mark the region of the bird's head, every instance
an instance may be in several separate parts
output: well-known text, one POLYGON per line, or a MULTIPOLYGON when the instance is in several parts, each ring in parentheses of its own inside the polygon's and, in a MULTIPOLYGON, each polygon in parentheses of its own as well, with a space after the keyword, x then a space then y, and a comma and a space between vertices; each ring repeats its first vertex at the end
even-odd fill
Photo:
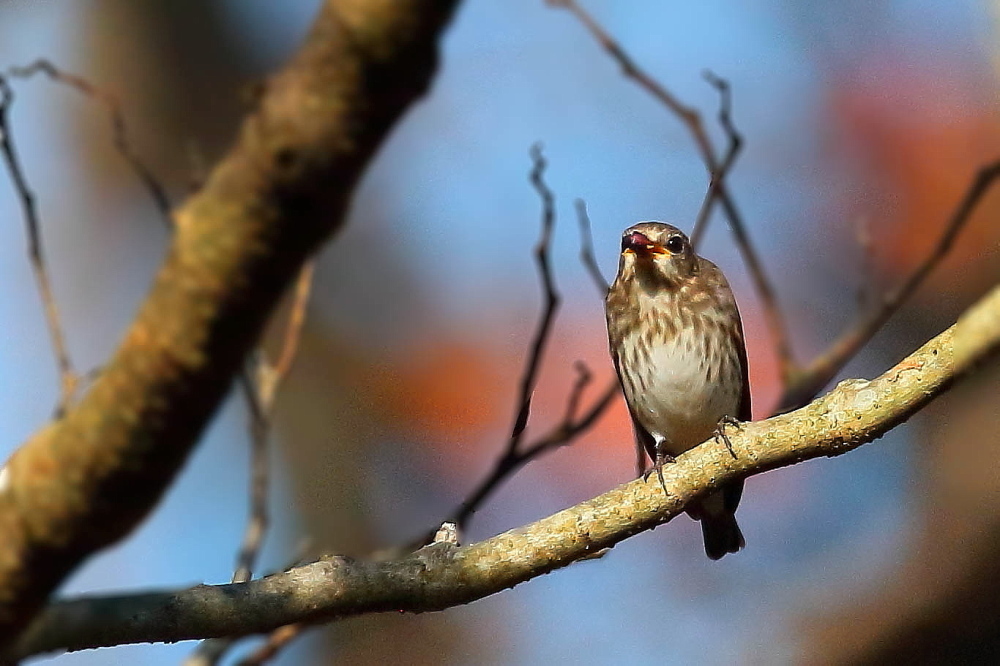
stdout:
POLYGON ((622 237, 619 274, 634 274, 640 281, 650 284, 675 284, 695 274, 698 269, 697 257, 692 249, 687 236, 674 226, 658 222, 642 222, 626 229, 622 237))

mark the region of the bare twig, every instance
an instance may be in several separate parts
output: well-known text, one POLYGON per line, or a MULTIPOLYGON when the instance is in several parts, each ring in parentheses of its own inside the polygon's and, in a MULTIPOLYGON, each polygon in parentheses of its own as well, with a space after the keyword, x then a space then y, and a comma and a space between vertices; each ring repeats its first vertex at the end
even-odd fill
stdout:
POLYGON ((517 411, 508 443, 492 474, 461 506, 450 520, 463 529, 466 522, 506 476, 507 472, 497 474, 497 469, 505 469, 520 456, 518 449, 528 422, 533 391, 536 385, 542 359, 560 301, 560 297, 556 289, 549 258, 553 231, 555 223, 554 195, 544 180, 544 172, 547 165, 540 144, 534 144, 529 152, 533 164, 528 178, 542 201, 542 215, 540 236, 534 250, 536 264, 543 289, 544 303, 541 316, 534 334, 526 366, 520 382, 517 411))
POLYGON ((581 236, 581 248, 580 255, 581 261, 588 271, 600 294, 602 299, 606 296, 609 289, 609 284, 602 273, 596 259, 593 248, 592 229, 585 201, 578 198, 575 202, 581 236))
POLYGON ((928 254, 898 286, 883 295, 880 304, 865 315, 853 326, 842 334, 828 349, 805 367, 798 379, 787 387, 780 402, 779 411, 788 411, 812 400, 881 328, 943 259, 951 248, 957 236, 972 216, 977 205, 1000 176, 1000 159, 980 169, 971 185, 952 214, 941 235, 928 254))
MULTIPOLYGON (((314 262, 309 262, 302 269, 297 280, 277 359, 272 365, 261 347, 250 362, 255 372, 244 370, 240 376, 249 411, 251 474, 249 516, 237 558, 237 564, 232 579, 233 583, 245 582, 251 579, 270 521, 268 502, 270 479, 269 448, 268 443, 277 391, 293 365, 300 341, 313 280, 314 262)), ((185 666, 213 666, 234 643, 231 639, 221 638, 204 641, 184 662, 185 666)))
MULTIPOLYGON (((73 368, 45 260, 35 197, 28 185, 12 142, 7 115, 13 96, 8 83, 4 78, 0 84, 0 107, 0 132, 4 157, 23 208, 28 231, 29 251, 45 312, 60 375, 61 390, 56 412, 57 418, 68 408, 83 378, 73 368)), ((116 97, 79 76, 62 71, 48 60, 40 59, 26 66, 8 68, 6 77, 28 79, 40 74, 58 83, 71 87, 88 97, 98 100, 106 107, 111 121, 114 146, 136 174, 150 194, 157 209, 170 226, 170 204, 164 189, 158 179, 133 150, 127 136, 126 126, 119 102, 116 97)))
POLYGON ((73 400, 80 378, 72 363, 54 294, 43 248, 36 198, 27 181, 14 144, 9 122, 9 112, 14 98, 12 89, 5 77, 0 76, 0 151, 12 181, 15 192, 21 203, 28 242, 28 253, 38 287, 55 356, 60 380, 60 395, 55 414, 56 418, 60 418, 73 400))
POLYGON ((314 262, 308 262, 301 271, 296 283, 291 308, 282 338, 282 345, 274 365, 270 363, 263 349, 258 351, 256 365, 256 378, 252 379, 244 372, 243 385, 250 411, 251 447, 251 489, 250 516, 245 532, 232 582, 243 582, 250 579, 269 522, 267 500, 269 483, 268 440, 277 391, 293 365, 304 324, 314 271, 314 262))
POLYGON ((625 49, 596 20, 590 13, 585 10, 574 0, 547 0, 550 5, 566 9, 573 13, 600 45, 620 66, 624 75, 634 80, 678 117, 690 133, 710 173, 715 173, 717 166, 717 161, 714 148, 697 109, 683 103, 668 89, 642 69, 625 49))
MULTIPOLYGON (((533 168, 530 179, 543 202, 541 238, 535 249, 536 261, 546 300, 534 337, 530 355, 521 383, 520 406, 512 434, 507 446, 490 472, 448 520, 464 528, 471 517, 502 483, 529 462, 549 451, 567 444, 591 427, 620 391, 617 380, 612 381, 604 392, 582 415, 578 416, 583 393, 592 378, 584 363, 577 362, 578 377, 568 397, 566 411, 562 421, 530 444, 522 445, 523 435, 530 412, 530 395, 535 385, 543 351, 550 335, 559 297, 555 290, 549 259, 554 219, 553 196, 543 179, 545 163, 538 146, 532 149, 533 168)), ((591 270, 597 287, 606 293, 607 287, 594 260, 582 202, 578 202, 578 210, 582 210, 581 224, 584 228, 582 258, 591 270)), ((420 543, 428 543, 426 536, 420 543)))
MULTIPOLYGON (((574 0, 548 0, 549 4, 566 9, 573 13, 605 51, 620 65, 625 76, 632 79, 680 119, 692 137, 709 174, 710 183, 715 182, 715 197, 719 200, 729 221, 730 227, 762 304, 766 320, 774 342, 782 377, 788 382, 798 371, 792 353, 786 326, 772 285, 745 229, 745 225, 725 182, 719 175, 721 168, 715 149, 697 110, 684 104, 664 86, 638 66, 634 60, 616 40, 585 10, 574 0)), ((730 147, 734 137, 730 133, 730 147)), ((716 81, 710 80, 717 87, 716 81)))
POLYGON ((514 453, 520 443, 530 415, 530 407, 545 347, 550 335, 552 324, 560 303, 560 296, 556 290, 549 259, 552 236, 555 221, 554 204, 554 195, 544 181, 544 171, 547 165, 540 144, 535 144, 530 151, 533 167, 530 174, 530 181, 542 200, 543 205, 541 234, 534 250, 534 255, 542 283, 544 300, 543 312, 534 335, 527 366, 521 380, 518 402, 518 408, 507 449, 508 453, 514 453))
POLYGON ((691 242, 694 247, 699 246, 718 195, 719 184, 723 181, 731 170, 740 152, 743 142, 742 136, 735 127, 732 120, 732 100, 731 89, 728 81, 714 74, 711 70, 706 70, 703 74, 706 80, 717 89, 720 95, 720 106, 718 116, 720 126, 724 129, 728 138, 728 146, 727 151, 721 163, 716 171, 712 173, 710 183, 691 234, 691 242))
POLYGON ((39 74, 47 75, 53 81, 72 87, 81 93, 102 103, 106 108, 110 119, 114 146, 138 177, 148 192, 168 228, 172 225, 170 201, 162 184, 152 171, 134 151, 128 137, 126 125, 119 100, 114 94, 95 85, 82 77, 65 72, 46 59, 40 59, 26 66, 13 67, 8 70, 8 76, 27 79, 39 74))
POLYGON ((236 666, 260 666, 274 659, 278 654, 282 650, 301 634, 308 626, 304 624, 289 624, 281 627, 270 633, 265 643, 250 654, 236 662, 236 666))

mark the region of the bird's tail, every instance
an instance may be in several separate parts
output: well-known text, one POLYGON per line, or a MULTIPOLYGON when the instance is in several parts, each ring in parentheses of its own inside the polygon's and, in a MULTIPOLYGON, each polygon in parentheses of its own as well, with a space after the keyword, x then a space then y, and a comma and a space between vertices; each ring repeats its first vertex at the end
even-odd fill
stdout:
POLYGON ((713 515, 705 510, 700 517, 706 555, 713 560, 718 560, 728 553, 734 553, 745 547, 745 540, 736 520, 734 512, 726 511, 713 515))

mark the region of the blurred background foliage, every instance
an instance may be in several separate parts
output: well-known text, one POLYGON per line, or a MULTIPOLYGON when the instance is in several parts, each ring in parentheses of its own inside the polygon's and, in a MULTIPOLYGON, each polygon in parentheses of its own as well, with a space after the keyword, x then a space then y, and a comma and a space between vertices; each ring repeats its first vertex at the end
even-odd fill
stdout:
MULTIPOLYGON (((570 14, 533 0, 468 0, 444 41, 442 67, 431 94, 394 131, 356 194, 349 227, 323 252, 298 363, 279 397, 274 448, 273 526, 264 551, 265 569, 281 568, 301 550, 362 555, 412 539, 445 516, 486 473, 505 440, 523 359, 541 302, 530 251, 539 230, 539 202, 526 181, 529 145, 543 140, 560 217, 553 258, 565 300, 534 406, 533 429, 560 419, 576 359, 585 359, 600 381, 610 377, 601 301, 580 264, 572 198, 588 201, 600 266, 613 275, 619 230, 640 219, 665 219, 689 228, 706 188, 705 169, 680 123, 619 72, 570 14)), ((882 441, 843 458, 806 464, 751 479, 740 514, 749 548, 716 564, 705 560, 695 524, 685 519, 626 541, 601 561, 583 563, 466 607, 429 615, 364 617, 310 632, 277 663, 678 663, 861 662, 895 657, 995 662, 1000 656, 1000 512, 1000 427, 996 405, 1000 369, 964 384, 882 441), (960 599, 968 615, 949 612, 960 599)), ((680 96, 714 119, 717 95, 700 77, 706 67, 730 80, 746 148, 729 182, 778 289, 801 360, 819 352, 867 302, 933 248, 938 231, 980 165, 1000 154, 995 6, 981 0, 701 3, 591 1, 585 4, 639 62, 680 96)), ((172 2, 0 0, 0 67, 45 57, 120 95, 135 146, 178 200, 199 181, 230 142, 257 83, 287 58, 309 25, 317 0, 177 0, 172 2)), ((96 368, 111 351, 145 290, 168 238, 155 209, 112 147, 104 110, 69 90, 39 80, 18 84, 12 126, 40 205, 57 294, 78 366, 96 368)), ((66 593, 227 581, 246 515, 247 413, 237 396, 229 402, 162 506, 131 539, 87 564, 66 587, 66 593)), ((5 178, 0 183, 0 429, 4 456, 49 417, 58 391, 54 365, 27 258, 18 204, 5 178)), ((523 469, 477 516, 466 539, 478 539, 541 517, 632 477, 632 438, 623 405, 617 403, 582 440, 523 469)), ((845 372, 870 377, 940 330, 1000 276, 1000 196, 992 195, 933 278, 845 372)), ((716 219, 702 252, 725 268, 739 296, 748 333, 757 417, 768 414, 779 391, 772 349, 756 300, 723 221, 716 219)), ((192 647, 182 645, 125 647, 58 658, 64 664, 176 664, 192 647)))

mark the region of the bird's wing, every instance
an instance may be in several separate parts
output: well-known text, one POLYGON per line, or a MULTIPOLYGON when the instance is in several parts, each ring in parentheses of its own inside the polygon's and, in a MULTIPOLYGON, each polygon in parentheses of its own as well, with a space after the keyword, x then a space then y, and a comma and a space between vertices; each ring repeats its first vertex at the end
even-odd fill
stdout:
MULTIPOLYGON (((739 421, 747 422, 752 420, 752 412, 748 365, 748 361, 742 324, 741 319, 739 325, 740 339, 737 346, 742 375, 742 390, 739 408, 739 413, 737 417, 739 421)), ((743 490, 744 482, 740 480, 726 485, 723 490, 724 504, 727 511, 734 513, 739 505, 743 490)))
MULTIPOLYGON (((651 434, 641 425, 626 398, 626 403, 632 422, 635 436, 636 450, 636 463, 637 477, 645 474, 647 467, 647 455, 649 461, 655 460, 655 441, 651 434)), ((611 355, 620 386, 624 385, 622 381, 618 355, 615 346, 611 347, 611 355)))

